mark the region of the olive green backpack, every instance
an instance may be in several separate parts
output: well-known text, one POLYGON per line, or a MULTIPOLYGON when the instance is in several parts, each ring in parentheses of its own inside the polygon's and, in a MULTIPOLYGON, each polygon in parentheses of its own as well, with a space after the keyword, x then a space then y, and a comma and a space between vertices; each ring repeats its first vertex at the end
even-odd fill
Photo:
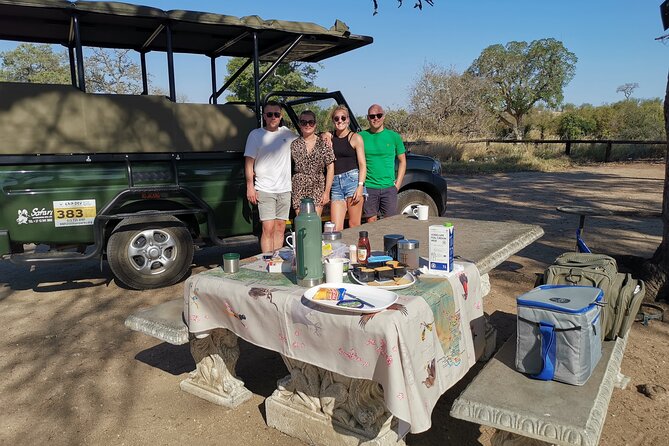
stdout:
POLYGON ((602 317, 602 327, 604 339, 611 340, 617 337, 624 337, 629 330, 638 312, 645 294, 645 286, 643 281, 635 279, 629 273, 619 273, 615 259, 607 255, 587 253, 575 253, 571 252, 560 255, 546 270, 544 274, 544 283, 551 285, 569 285, 590 286, 602 289, 604 293, 602 317))

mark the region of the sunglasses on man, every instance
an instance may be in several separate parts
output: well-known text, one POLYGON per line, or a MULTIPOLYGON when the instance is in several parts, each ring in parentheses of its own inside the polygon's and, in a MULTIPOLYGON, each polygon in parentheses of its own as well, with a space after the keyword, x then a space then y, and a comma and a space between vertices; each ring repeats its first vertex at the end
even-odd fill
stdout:
POLYGON ((272 118, 272 117, 276 118, 280 118, 281 117, 281 113, 279 112, 266 112, 265 115, 268 118, 272 118))
POLYGON ((334 122, 345 122, 347 121, 347 117, 345 116, 336 116, 333 118, 334 122))
POLYGON ((367 116, 369 120, 376 119, 380 119, 385 115, 382 113, 378 113, 374 114, 368 114, 367 116))
POLYGON ((299 120, 300 127, 301 126, 315 126, 316 122, 316 121, 312 119, 313 120, 299 120))

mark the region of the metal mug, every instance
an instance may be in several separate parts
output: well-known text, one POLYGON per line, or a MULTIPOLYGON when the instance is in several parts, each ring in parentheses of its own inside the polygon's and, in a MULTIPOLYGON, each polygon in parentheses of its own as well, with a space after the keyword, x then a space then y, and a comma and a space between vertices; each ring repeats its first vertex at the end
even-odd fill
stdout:
POLYGON ((225 273, 235 273, 239 271, 240 254, 236 253, 227 253, 223 255, 223 269, 225 273))

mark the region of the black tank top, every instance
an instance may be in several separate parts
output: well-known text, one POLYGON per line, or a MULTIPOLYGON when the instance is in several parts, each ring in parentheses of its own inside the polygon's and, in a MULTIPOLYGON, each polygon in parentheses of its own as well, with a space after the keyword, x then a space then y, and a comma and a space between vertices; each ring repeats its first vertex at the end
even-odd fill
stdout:
POLYGON ((350 139, 353 133, 351 132, 344 137, 340 138, 333 134, 332 142, 334 154, 336 158, 334 165, 334 174, 337 175, 347 172, 353 169, 358 169, 358 164, 356 150, 351 146, 350 139))

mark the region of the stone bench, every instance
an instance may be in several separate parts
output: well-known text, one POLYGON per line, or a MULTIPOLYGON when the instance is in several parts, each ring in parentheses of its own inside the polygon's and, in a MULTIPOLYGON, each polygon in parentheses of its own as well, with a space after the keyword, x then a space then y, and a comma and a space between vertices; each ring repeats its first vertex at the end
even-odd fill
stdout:
POLYGON ((131 329, 151 336, 168 343, 175 345, 181 345, 189 343, 189 335, 188 328, 184 321, 182 316, 183 308, 183 298, 178 298, 155 306, 139 310, 126 318, 125 322, 125 326, 131 329))
POLYGON ((619 373, 626 342, 626 338, 603 342, 602 358, 587 383, 582 386, 574 386, 553 381, 541 381, 532 379, 515 370, 515 354, 516 338, 514 334, 495 355, 455 401, 450 413, 453 417, 498 429, 491 439, 491 445, 513 445, 534 446, 552 444, 565 445, 593 446, 598 444, 614 387, 625 388, 630 379, 619 373))
POLYGON ((252 397, 252 393, 243 386, 243 382, 234 375, 235 364, 239 354, 236 335, 226 330, 220 329, 214 330, 214 335, 201 339, 191 339, 187 326, 183 319, 183 298, 177 299, 139 310, 126 318, 124 325, 135 331, 140 332, 174 345, 190 344, 190 350, 197 367, 187 378, 180 382, 180 389, 218 405, 230 408, 235 408, 252 397))

